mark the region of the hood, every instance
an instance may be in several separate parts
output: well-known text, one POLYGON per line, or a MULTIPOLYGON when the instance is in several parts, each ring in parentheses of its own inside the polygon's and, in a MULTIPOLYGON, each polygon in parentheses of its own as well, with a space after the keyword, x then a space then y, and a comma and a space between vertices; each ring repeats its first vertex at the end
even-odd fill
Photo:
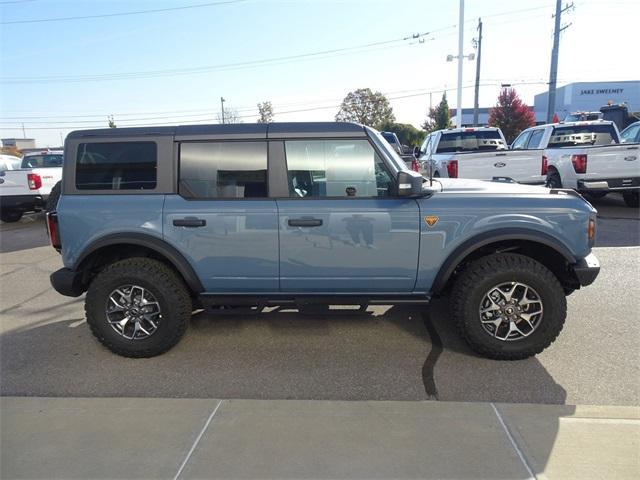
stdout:
POLYGON ((548 188, 541 186, 537 186, 525 185, 517 183, 482 180, 470 179, 460 179, 438 178, 434 180, 434 186, 437 181, 441 184, 443 192, 478 193, 518 194, 545 194, 549 192, 548 188))

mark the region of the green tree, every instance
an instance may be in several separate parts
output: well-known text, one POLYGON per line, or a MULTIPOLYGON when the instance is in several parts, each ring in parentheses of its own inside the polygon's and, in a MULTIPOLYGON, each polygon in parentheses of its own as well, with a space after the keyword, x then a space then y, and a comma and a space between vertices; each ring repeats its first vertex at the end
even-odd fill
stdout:
POLYGON ((513 88, 504 88, 499 95, 496 106, 489 111, 489 125, 500 128, 509 144, 513 141, 520 132, 525 129, 535 125, 535 116, 531 108, 524 103, 513 88))
POLYGON ((114 119, 113 115, 110 115, 108 118, 108 124, 109 128, 116 128, 117 126, 114 119))
POLYGON ((377 128, 385 122, 394 122, 395 118, 392 108, 387 98, 380 92, 373 92, 368 88, 363 88, 348 93, 343 100, 339 110, 335 118, 336 121, 343 121, 354 122, 377 128))
POLYGON ((446 92, 444 92, 441 101, 436 107, 430 108, 427 119, 425 121, 421 126, 426 132, 450 128, 452 126, 451 122, 450 111, 447 99, 446 92))
POLYGON ((270 101, 265 101, 265 102, 257 104, 258 109, 259 113, 259 117, 256 123, 269 123, 273 122, 274 112, 273 114, 273 109, 272 105, 270 101))
POLYGON ((385 122, 380 125, 380 129, 383 131, 390 131, 396 133, 401 144, 411 146, 420 146, 425 137, 425 132, 417 128, 410 124, 397 123, 393 122, 385 122))

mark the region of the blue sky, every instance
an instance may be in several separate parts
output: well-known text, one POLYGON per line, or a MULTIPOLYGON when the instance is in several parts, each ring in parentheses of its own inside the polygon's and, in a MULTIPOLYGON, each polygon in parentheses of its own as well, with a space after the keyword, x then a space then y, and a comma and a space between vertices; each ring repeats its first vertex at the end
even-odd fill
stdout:
MULTIPOLYGON (((213 4, 216 0, 70 0, 0 0, 1 80, 0 89, 0 137, 21 136, 23 122, 28 137, 35 137, 40 145, 57 145, 70 129, 106 126, 107 116, 113 114, 118 126, 151 124, 216 123, 222 95, 246 122, 255 121, 256 103, 271 99, 278 121, 332 120, 342 97, 353 88, 368 87, 388 94, 398 121, 419 125, 425 117, 430 97, 435 104, 446 87, 451 105, 455 106, 456 65, 445 61, 446 55, 457 53, 458 0, 390 0, 299 1, 249 0, 153 13, 16 24, 20 21, 124 13, 145 10, 213 4), (339 49, 382 42, 376 46, 259 65, 213 68, 218 66, 339 49), (166 70, 202 68, 203 72, 176 75, 166 70), (422 42, 400 39, 429 31, 422 42), (103 75, 132 73, 124 77, 94 79, 103 75)), ((502 83, 513 83, 527 102, 533 102, 533 95, 544 90, 548 78, 555 0, 510 1, 466 0, 465 23, 465 53, 472 52, 477 18, 483 16, 484 29, 480 106, 492 106, 502 83)), ((640 64, 637 60, 637 34, 640 2, 629 0, 574 0, 576 8, 564 17, 573 24, 562 36, 559 77, 560 82, 640 79, 640 64)), ((465 62, 464 86, 473 86, 476 62, 465 62)), ((464 88, 463 106, 473 106, 473 88, 464 88)))

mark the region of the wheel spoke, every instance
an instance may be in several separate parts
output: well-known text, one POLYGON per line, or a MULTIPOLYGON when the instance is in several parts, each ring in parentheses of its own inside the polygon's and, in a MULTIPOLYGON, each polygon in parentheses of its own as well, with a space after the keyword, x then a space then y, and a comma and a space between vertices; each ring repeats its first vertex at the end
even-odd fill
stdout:
POLYGON ((542 313, 542 309, 532 312, 521 313, 520 316, 521 317, 527 321, 529 322, 533 316, 538 315, 542 313))

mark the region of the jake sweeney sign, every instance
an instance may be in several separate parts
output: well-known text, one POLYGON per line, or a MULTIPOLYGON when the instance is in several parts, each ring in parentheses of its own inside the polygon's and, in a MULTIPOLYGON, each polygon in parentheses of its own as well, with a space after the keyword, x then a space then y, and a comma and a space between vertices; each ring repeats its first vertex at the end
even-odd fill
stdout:
POLYGON ((584 89, 580 90, 580 95, 588 95, 609 94, 622 94, 624 90, 623 88, 604 88, 602 89, 584 89))

